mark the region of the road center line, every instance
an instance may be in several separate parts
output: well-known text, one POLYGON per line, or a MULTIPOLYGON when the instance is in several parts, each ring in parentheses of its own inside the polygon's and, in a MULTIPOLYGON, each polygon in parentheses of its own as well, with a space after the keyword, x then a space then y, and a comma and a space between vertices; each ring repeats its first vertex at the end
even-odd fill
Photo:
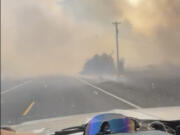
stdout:
POLYGON ((34 105, 35 103, 33 100, 31 103, 26 109, 22 115, 25 116, 27 115, 34 105))
POLYGON ((131 102, 126 100, 111 93, 106 90, 105 90, 94 85, 83 79, 78 78, 78 80, 85 84, 90 86, 108 95, 118 100, 127 104, 132 107, 138 109, 140 109, 143 108, 139 106, 134 104, 131 102))
POLYGON ((1 93, 1 95, 6 93, 11 92, 11 91, 23 86, 26 84, 30 83, 31 82, 33 81, 26 81, 26 82, 19 84, 6 90, 3 90, 1 93))

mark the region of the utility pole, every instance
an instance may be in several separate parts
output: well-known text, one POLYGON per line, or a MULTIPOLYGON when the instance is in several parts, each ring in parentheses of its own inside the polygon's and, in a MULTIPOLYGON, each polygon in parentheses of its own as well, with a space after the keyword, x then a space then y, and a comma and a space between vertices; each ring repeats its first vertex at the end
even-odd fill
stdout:
POLYGON ((121 23, 117 22, 113 22, 114 27, 115 26, 116 40, 116 49, 117 53, 116 51, 117 57, 117 67, 118 77, 120 74, 120 69, 119 56, 119 44, 118 33, 119 35, 118 25, 121 23))

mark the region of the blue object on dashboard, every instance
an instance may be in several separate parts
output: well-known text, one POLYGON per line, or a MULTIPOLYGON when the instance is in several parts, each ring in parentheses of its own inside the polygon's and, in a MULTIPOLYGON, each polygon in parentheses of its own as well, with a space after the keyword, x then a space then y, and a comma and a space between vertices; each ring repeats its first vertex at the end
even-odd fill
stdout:
POLYGON ((130 133, 135 131, 135 123, 131 118, 123 116, 124 115, 109 113, 107 114, 101 114, 94 117, 90 120, 86 128, 86 135, 96 135, 101 134, 124 133, 130 133))

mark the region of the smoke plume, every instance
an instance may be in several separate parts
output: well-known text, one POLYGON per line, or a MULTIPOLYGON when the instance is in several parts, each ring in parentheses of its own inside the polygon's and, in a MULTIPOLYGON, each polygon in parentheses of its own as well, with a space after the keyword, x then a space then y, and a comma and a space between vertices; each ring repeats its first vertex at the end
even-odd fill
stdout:
MULTIPOLYGON (((119 26, 120 50, 120 56, 126 59, 126 66, 133 67, 137 67, 146 66, 151 64, 160 65, 167 63, 171 65, 179 65, 180 51, 180 1, 178 0, 95 0, 14 0, 2 0, 2 39, 1 43, 2 47, 2 75, 9 77, 27 77, 43 75, 60 74, 75 74, 81 70, 86 60, 98 53, 110 53, 115 52, 114 37, 114 29, 112 23, 114 21, 120 21, 121 25, 119 26)), ((115 58, 115 53, 113 53, 113 57, 115 58)))

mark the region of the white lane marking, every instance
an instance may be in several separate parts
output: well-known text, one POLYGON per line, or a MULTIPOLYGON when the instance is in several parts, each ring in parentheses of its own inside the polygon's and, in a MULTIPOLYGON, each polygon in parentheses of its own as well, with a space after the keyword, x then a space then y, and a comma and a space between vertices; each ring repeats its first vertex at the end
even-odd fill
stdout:
POLYGON ((93 91, 94 94, 97 95, 98 95, 98 92, 97 91, 93 91))
POLYGON ((107 91, 92 84, 85 80, 78 78, 78 80, 85 84, 90 86, 108 95, 118 100, 127 104, 132 107, 137 108, 135 109, 140 109, 143 108, 139 106, 134 104, 131 102, 126 100, 111 93, 107 91))
POLYGON ((26 84, 33 82, 30 80, 31 81, 27 81, 17 85, 13 87, 6 90, 3 90, 1 93, 1 95, 6 93, 11 92, 11 91, 23 86, 26 84))

